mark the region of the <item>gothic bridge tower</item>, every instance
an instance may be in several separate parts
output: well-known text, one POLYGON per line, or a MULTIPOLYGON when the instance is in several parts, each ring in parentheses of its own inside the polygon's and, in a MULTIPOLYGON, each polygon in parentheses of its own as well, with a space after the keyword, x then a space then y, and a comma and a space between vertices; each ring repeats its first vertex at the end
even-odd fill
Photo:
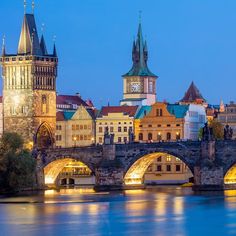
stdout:
POLYGON ((17 132, 24 138, 25 144, 31 147, 34 145, 40 148, 44 148, 52 146, 54 142, 55 129, 56 125, 56 87, 57 67, 58 61, 55 44, 54 45, 54 49, 52 54, 48 53, 43 34, 40 41, 39 40, 34 14, 24 14, 23 22, 18 46, 18 50, 16 54, 6 54, 5 43, 3 43, 2 54, 0 60, 2 68, 3 88, 3 126, 4 132, 17 132))
POLYGON ((123 76, 123 100, 120 101, 121 105, 153 105, 156 101, 156 81, 158 77, 150 71, 147 64, 148 58, 148 53, 147 42, 143 40, 142 30, 141 23, 139 23, 137 38, 133 43, 132 57, 133 65, 130 71, 123 76))

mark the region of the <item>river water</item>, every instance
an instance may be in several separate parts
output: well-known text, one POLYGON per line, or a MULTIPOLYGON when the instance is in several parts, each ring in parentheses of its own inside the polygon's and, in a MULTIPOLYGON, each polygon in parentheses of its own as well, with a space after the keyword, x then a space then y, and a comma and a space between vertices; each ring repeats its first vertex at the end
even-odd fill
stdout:
POLYGON ((103 235, 127 235, 132 236, 140 235, 177 236, 230 235, 236 235, 236 191, 226 191, 223 193, 211 193, 197 194, 193 193, 191 189, 171 186, 165 186, 143 190, 128 190, 123 192, 103 193, 96 193, 89 189, 68 189, 58 192, 51 190, 36 195, 24 196, 20 196, 0 198, 0 235, 17 235, 31 236, 38 235, 42 236, 53 235, 61 236, 76 235, 98 236, 103 235))

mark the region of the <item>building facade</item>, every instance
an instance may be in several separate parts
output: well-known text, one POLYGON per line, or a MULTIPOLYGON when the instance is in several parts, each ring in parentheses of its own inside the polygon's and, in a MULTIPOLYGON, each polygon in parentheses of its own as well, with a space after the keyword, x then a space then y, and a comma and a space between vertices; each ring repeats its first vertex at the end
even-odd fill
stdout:
POLYGON ((22 135, 26 145, 32 147, 34 143, 37 147, 46 147, 54 145, 56 124, 56 86, 57 68, 58 60, 55 46, 52 54, 48 54, 43 35, 40 42, 39 40, 34 14, 25 14, 24 16, 17 54, 6 54, 5 45, 3 47, 1 60, 3 83, 3 126, 4 132, 16 132, 22 135))
POLYGON ((169 141, 178 140, 184 138, 184 118, 188 109, 188 105, 172 105, 161 102, 156 102, 153 106, 144 106, 140 109, 135 118, 135 141, 142 142, 150 142, 169 141))
POLYGON ((233 130, 233 139, 235 139, 236 137, 236 104, 234 102, 230 102, 230 104, 226 104, 225 106, 225 110, 222 112, 218 113, 217 118, 218 121, 224 126, 229 125, 233 130))
POLYGON ((56 136, 56 147, 76 147, 89 146, 95 144, 95 115, 94 110, 85 107, 81 105, 76 111, 57 111, 56 136))
POLYGON ((133 65, 130 71, 123 76, 123 98, 120 102, 121 105, 137 106, 146 105, 153 105, 156 101, 156 84, 157 76, 150 71, 147 65, 148 55, 147 42, 143 40, 141 23, 140 22, 138 31, 137 40, 133 42, 132 59, 133 65))
POLYGON ((134 130, 134 118, 136 113, 138 109, 138 106, 109 106, 107 107, 102 107, 101 111, 99 112, 97 117, 96 120, 96 143, 101 144, 105 143, 104 142, 104 134, 107 128, 109 133, 114 135, 114 142, 117 143, 127 143, 129 140, 129 130, 134 130))

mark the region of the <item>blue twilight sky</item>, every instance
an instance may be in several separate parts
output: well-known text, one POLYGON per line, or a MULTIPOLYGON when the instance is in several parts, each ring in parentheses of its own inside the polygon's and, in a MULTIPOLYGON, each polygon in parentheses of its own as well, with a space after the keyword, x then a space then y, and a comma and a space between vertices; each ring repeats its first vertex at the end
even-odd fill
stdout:
MULTIPOLYGON (((111 105, 116 105, 122 97, 122 74, 126 73, 131 67, 131 56, 132 42, 137 33, 139 11, 142 10, 142 19, 143 33, 147 40, 149 51, 149 67, 151 71, 159 76, 157 84, 157 96, 159 101, 165 99, 170 102, 175 102, 182 98, 191 81, 195 83, 209 103, 218 104, 221 98, 226 102, 236 99, 236 0, 231 0, 35 0, 35 14, 39 33, 42 23, 46 23, 45 34, 48 50, 52 50, 53 34, 57 37, 56 42, 59 58, 59 74, 57 82, 57 91, 61 94, 73 94, 79 91, 84 99, 91 98, 97 106, 106 105, 109 99, 111 105)), ((23 15, 23 0, 0 0, 0 37, 6 34, 7 52, 16 53, 23 15)), ((28 12, 31 12, 30 1, 28 0, 28 12)))

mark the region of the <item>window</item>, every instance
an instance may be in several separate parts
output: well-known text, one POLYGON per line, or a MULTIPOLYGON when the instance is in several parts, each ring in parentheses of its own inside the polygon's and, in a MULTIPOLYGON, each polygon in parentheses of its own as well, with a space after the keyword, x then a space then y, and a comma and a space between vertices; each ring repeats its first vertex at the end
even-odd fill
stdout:
POLYGON ((47 113, 47 99, 46 95, 42 95, 42 112, 43 114, 47 113))
POLYGON ((140 128, 144 126, 143 125, 139 125, 140 128))
POLYGON ((171 162, 172 158, 169 156, 167 156, 166 159, 167 162, 171 162))
POLYGON ((75 130, 76 128, 76 127, 73 123, 72 125, 72 130, 75 130))
POLYGON ((127 127, 125 125, 124 130, 124 132, 127 132, 127 127))
POLYGON ((56 125, 56 130, 61 130, 62 128, 62 126, 60 125, 56 125))
POLYGON ((152 127, 151 123, 150 125, 149 123, 148 127, 152 127))
POLYGON ((152 139, 152 133, 148 133, 148 140, 151 141, 152 139))
POLYGON ((176 172, 179 172, 181 170, 181 166, 180 165, 176 165, 176 172))
POLYGON ((127 137, 124 137, 124 143, 127 143, 127 137))
POLYGON ((83 125, 80 125, 80 130, 83 130, 83 125))
POLYGON ((162 109, 156 109, 156 116, 158 117, 163 116, 163 112, 162 109))
POLYGON ((118 143, 121 143, 122 141, 121 137, 118 137, 118 143))
POLYGON ((152 172, 152 164, 149 166, 148 167, 147 171, 150 172, 152 172))
POLYGON ((180 125, 181 124, 176 124, 176 127, 179 127, 180 125))
POLYGON ((84 135, 84 139, 85 141, 88 140, 87 135, 84 135))
POLYGON ((166 135, 166 138, 168 141, 171 140, 171 133, 169 131, 166 135))
POLYGON ((163 171, 162 170, 162 166, 161 165, 157 165, 156 171, 157 170, 159 172, 163 171))
POLYGON ((102 133, 103 132, 103 128, 101 127, 99 127, 99 133, 102 133))
POLYGON ((143 139, 143 134, 141 133, 139 133, 139 140, 142 141, 143 139))
POLYGON ((157 162, 161 162, 162 161, 162 157, 161 156, 157 158, 157 162))
POLYGON ((84 139, 83 135, 80 135, 80 140, 83 141, 84 139))
POLYGON ((61 135, 56 135, 56 141, 61 141, 62 137, 61 135))
POLYGON ((110 127, 110 132, 114 132, 114 127, 110 127))
POLYGON ((79 125, 76 125, 76 130, 79 130, 79 125))
POLYGON ((157 127, 161 127, 161 124, 158 124, 157 127))
POLYGON ((171 170, 171 165, 167 165, 166 167, 166 171, 170 172, 171 170))
POLYGON ((169 124, 167 124, 167 127, 171 127, 171 125, 169 124))
POLYGON ((122 132, 121 129, 121 127, 118 127, 118 132, 122 132))
POLYGON ((103 141, 102 137, 99 137, 99 143, 101 144, 103 141))
POLYGON ((87 125, 84 125, 84 130, 87 130, 87 125))

